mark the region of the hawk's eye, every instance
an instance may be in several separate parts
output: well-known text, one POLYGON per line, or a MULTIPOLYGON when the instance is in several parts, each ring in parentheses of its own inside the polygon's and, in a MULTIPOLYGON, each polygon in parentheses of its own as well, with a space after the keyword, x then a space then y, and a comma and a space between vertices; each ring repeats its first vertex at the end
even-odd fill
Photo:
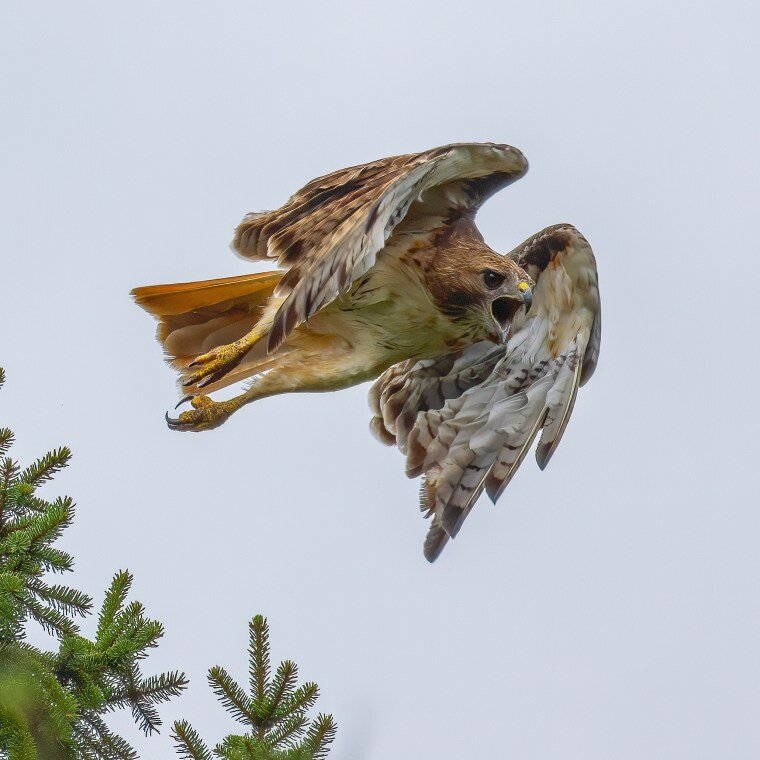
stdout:
POLYGON ((492 290, 501 286, 504 282, 507 276, 489 269, 485 269, 482 274, 484 283, 487 288, 492 290))

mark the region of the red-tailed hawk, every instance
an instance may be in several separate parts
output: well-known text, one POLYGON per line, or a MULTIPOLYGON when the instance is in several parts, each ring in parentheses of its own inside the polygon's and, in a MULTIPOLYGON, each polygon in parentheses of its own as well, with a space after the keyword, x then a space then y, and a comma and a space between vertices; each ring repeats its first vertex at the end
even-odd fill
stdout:
POLYGON ((432 562, 456 532, 484 489, 495 502, 540 432, 537 461, 543 469, 560 441, 578 389, 593 373, 600 345, 600 307, 595 260, 588 242, 573 226, 564 223, 543 230, 504 256, 487 247, 474 223, 475 214, 487 197, 526 174, 528 163, 517 148, 494 144, 455 144, 419 153, 392 157, 339 171, 311 181, 276 211, 249 214, 236 230, 233 247, 240 256, 254 261, 277 259, 279 270, 208 281, 137 288, 132 292, 138 303, 159 319, 158 337, 193 407, 167 422, 172 429, 194 431, 217 427, 239 408, 256 399, 285 392, 337 390, 378 377, 371 390, 372 430, 381 441, 397 445, 407 458, 407 475, 423 475, 421 507, 432 519, 424 554, 432 562), (214 401, 204 394, 252 377, 246 391, 229 400, 214 401))

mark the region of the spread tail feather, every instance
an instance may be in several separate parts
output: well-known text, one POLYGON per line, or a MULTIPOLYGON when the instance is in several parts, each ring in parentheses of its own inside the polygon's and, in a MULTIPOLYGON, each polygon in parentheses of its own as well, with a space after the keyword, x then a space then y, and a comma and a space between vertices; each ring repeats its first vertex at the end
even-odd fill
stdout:
MULTIPOLYGON (((263 316, 266 307, 284 273, 279 270, 195 282, 158 285, 135 288, 131 293, 137 303, 159 320, 157 336, 167 359, 184 377, 189 374, 188 366, 196 357, 222 345, 232 343, 250 332, 263 316)), ((214 391, 255 374, 270 360, 266 351, 266 341, 261 341, 246 355, 241 363, 217 382, 204 387, 204 392, 214 391)))

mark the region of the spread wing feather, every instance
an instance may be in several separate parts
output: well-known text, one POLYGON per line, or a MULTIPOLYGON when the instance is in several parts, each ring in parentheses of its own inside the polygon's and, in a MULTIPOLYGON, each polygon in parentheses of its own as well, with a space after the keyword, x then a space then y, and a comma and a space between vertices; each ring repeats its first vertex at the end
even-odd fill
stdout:
POLYGON ((391 367, 384 373, 382 380, 374 384, 370 391, 370 406, 375 416, 371 423, 371 429, 381 442, 398 445, 402 453, 406 453, 407 438, 415 423, 419 412, 438 409, 450 398, 456 398, 469 388, 480 383, 489 376, 495 365, 503 356, 503 348, 488 342, 481 342, 468 347, 464 350, 434 359, 405 361, 391 367))
POLYGON ((373 430, 388 441, 395 441, 407 457, 407 474, 412 477, 422 474, 421 507, 433 519, 423 550, 431 562, 439 555, 449 538, 454 537, 484 489, 495 503, 525 457, 537 435, 542 434, 535 456, 543 469, 559 443, 571 413, 578 387, 591 377, 598 358, 601 331, 600 308, 596 263, 586 239, 570 225, 557 225, 540 232, 509 255, 536 280, 533 305, 506 346, 478 344, 458 354, 431 361, 398 364, 382 375, 369 393, 374 413, 373 430))
POLYGON ((420 153, 393 157, 339 171, 311 181, 278 210, 247 215, 236 231, 232 246, 241 256, 251 259, 277 258, 279 265, 289 270, 278 286, 278 295, 286 297, 275 317, 269 337, 269 351, 275 350, 294 328, 350 288, 353 282, 371 269, 386 241, 414 204, 414 217, 437 216, 441 217, 474 212, 493 193, 524 175, 528 163, 518 149, 503 145, 474 143, 449 145, 420 153))

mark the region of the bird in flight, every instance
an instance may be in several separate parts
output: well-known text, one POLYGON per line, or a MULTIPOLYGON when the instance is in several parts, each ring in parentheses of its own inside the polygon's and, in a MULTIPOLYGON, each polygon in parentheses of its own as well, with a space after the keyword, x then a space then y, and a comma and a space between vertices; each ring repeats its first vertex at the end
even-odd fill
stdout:
POLYGON ((464 143, 369 162, 312 180, 277 210, 247 214, 236 230, 232 246, 241 257, 255 262, 276 259, 278 269, 228 278, 137 288, 131 292, 138 304, 159 320, 158 337, 168 361, 178 370, 188 409, 166 422, 173 430, 198 431, 216 428, 247 403, 270 395, 303 391, 333 391, 376 379, 370 391, 371 429, 382 442, 396 445, 405 455, 408 476, 422 475, 421 508, 432 519, 423 552, 431 563, 458 530, 484 489, 495 503, 540 432, 536 458, 543 470, 561 439, 579 388, 593 373, 599 352, 601 324, 596 262, 588 242, 571 224, 547 227, 504 256, 490 249, 475 225, 475 215, 486 198, 525 175, 529 165, 521 152, 509 145, 464 143), (244 379, 251 379, 245 391, 227 400, 212 400, 208 394, 244 379))

